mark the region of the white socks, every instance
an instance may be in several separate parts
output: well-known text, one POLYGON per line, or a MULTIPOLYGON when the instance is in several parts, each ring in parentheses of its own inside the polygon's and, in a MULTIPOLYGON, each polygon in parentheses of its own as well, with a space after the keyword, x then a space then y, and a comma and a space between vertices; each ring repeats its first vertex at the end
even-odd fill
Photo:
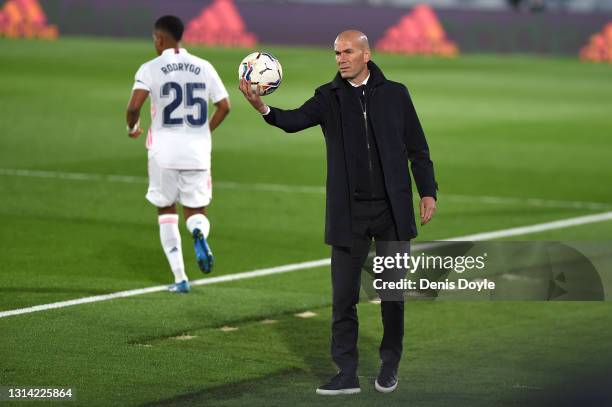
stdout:
MULTIPOLYGON (((158 217, 158 221, 160 229, 160 236, 161 244, 175 278, 175 283, 188 280, 186 275, 182 253, 181 238, 179 231, 178 222, 179 218, 178 214, 165 214, 158 217)), ((210 231, 210 221, 202 214, 194 214, 185 221, 188 229, 191 235, 194 229, 199 229, 207 239, 210 231)))
POLYGON ((190 234, 193 234, 193 230, 197 228, 202 232, 205 238, 207 238, 209 234, 210 230, 210 223, 206 216, 202 214, 196 214, 191 216, 186 220, 186 224, 190 234))
MULTIPOLYGON (((185 273, 183 258, 182 254, 181 239, 178 226, 178 222, 179 216, 176 214, 166 214, 162 215, 159 215, 158 219, 160 230, 160 237, 161 243, 175 278, 175 282, 177 283, 188 279, 185 273)), ((193 215, 190 219, 194 217, 193 215)))

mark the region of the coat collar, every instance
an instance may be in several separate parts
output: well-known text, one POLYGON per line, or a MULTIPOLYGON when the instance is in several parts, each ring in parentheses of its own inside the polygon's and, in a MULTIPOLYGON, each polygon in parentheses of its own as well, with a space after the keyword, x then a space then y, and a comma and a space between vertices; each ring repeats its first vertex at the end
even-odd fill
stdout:
MULTIPOLYGON (((370 77, 367 84, 374 87, 383 84, 386 80, 385 76, 377 65, 373 61, 369 61, 367 65, 370 72, 370 77)), ((351 86, 340 75, 340 73, 338 72, 331 83, 332 85, 332 89, 336 89, 345 86, 351 86)))

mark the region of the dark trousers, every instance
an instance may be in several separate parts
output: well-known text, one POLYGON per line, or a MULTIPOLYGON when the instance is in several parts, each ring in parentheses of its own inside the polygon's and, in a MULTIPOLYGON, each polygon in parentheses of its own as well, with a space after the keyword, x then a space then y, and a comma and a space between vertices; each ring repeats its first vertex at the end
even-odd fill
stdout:
MULTIPOLYGON (((383 255, 379 251, 379 242, 399 240, 389 205, 385 199, 380 201, 356 201, 353 205, 353 217, 352 222, 353 242, 351 247, 333 246, 331 258, 332 289, 333 293, 331 353, 334 361, 342 372, 348 374, 356 374, 358 363, 357 341, 358 337, 358 321, 356 305, 359 301, 361 277, 361 271, 368 254, 372 238, 376 241, 377 255, 383 255)), ((381 311, 384 330, 379 350, 381 361, 386 364, 398 365, 401 357, 404 328, 404 301, 381 301, 381 311)))

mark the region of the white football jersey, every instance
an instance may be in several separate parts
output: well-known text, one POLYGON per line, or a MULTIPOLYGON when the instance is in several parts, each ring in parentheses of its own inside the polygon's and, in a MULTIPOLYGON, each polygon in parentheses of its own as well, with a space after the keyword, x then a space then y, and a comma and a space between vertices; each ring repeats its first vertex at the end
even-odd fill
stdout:
POLYGON ((184 48, 164 50, 160 56, 142 65, 136 73, 133 89, 143 89, 150 92, 151 104, 151 125, 149 129, 146 144, 150 158, 154 158, 160 167, 165 168, 190 170, 210 168, 211 154, 211 135, 208 122, 208 102, 216 103, 229 96, 217 72, 209 62, 190 54, 184 48))

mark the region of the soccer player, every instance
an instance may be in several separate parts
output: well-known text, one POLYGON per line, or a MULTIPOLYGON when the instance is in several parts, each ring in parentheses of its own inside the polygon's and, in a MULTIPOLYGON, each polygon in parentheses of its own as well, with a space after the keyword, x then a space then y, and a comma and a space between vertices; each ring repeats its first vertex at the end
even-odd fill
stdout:
POLYGON ((194 246, 199 267, 205 273, 209 273, 212 269, 214 259, 207 238, 211 227, 205 209, 212 199, 211 162, 211 132, 217 128, 229 112, 230 106, 228 94, 217 72, 209 62, 188 53, 180 44, 183 32, 183 24, 178 17, 167 15, 155 21, 153 37, 157 57, 141 65, 136 74, 133 92, 127 107, 126 117, 129 138, 137 138, 142 132, 140 125, 140 111, 147 97, 151 96, 151 123, 147 137, 149 186, 146 199, 157 207, 161 243, 176 282, 168 287, 170 292, 187 293, 190 288, 183 261, 176 203, 182 204, 187 227, 194 240, 194 246), (209 121, 208 114, 208 104, 211 100, 216 108, 209 121))

